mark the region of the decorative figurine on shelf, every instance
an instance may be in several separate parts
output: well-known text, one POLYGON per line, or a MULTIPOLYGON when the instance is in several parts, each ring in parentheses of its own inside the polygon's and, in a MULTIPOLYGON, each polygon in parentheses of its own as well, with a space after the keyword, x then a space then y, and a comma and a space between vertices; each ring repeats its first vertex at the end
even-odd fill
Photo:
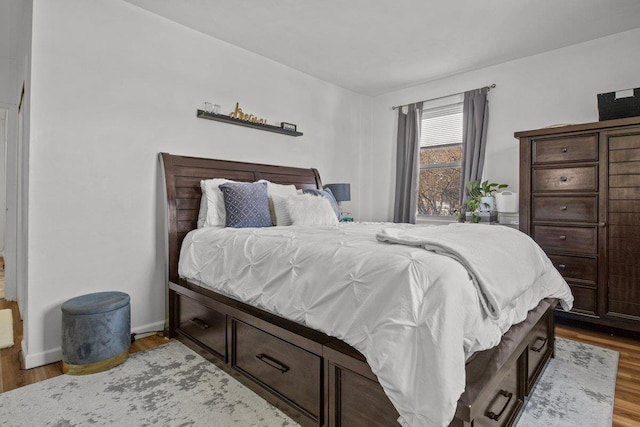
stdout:
POLYGON ((230 117, 236 119, 245 121, 258 124, 267 124, 266 119, 256 117, 252 114, 248 114, 243 112, 239 106, 239 102, 237 102, 234 111, 230 115, 230 117))
POLYGON ((280 127, 283 129, 293 131, 297 131, 297 126, 294 124, 283 122, 281 122, 280 127))

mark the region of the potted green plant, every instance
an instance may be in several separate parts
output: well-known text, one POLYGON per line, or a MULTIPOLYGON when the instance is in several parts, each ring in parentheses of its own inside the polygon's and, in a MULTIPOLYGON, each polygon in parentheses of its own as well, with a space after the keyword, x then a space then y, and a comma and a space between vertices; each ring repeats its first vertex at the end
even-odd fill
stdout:
POLYGON ((481 220, 480 212, 490 212, 494 210, 495 202, 494 195, 497 190, 507 188, 507 184, 490 183, 488 180, 483 181, 479 180, 474 180, 466 183, 467 198, 466 202, 467 212, 471 213, 470 218, 472 222, 477 223, 481 220))

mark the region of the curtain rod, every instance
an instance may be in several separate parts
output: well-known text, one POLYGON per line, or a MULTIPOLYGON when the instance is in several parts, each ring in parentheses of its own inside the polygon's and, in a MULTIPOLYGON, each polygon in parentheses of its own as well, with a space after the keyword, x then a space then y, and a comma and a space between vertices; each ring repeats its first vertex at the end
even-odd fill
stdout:
MULTIPOLYGON (((459 93, 449 94, 451 95, 442 96, 435 98, 433 98, 426 100, 420 102, 426 102, 435 100, 442 99, 452 96, 459 95, 464 93, 466 92, 457 92, 459 93)), ((392 111, 393 110, 406 106, 411 104, 404 104, 406 105, 394 106, 392 107, 392 111)), ((496 87, 495 83, 484 87, 486 87, 490 91, 491 89, 496 87)))

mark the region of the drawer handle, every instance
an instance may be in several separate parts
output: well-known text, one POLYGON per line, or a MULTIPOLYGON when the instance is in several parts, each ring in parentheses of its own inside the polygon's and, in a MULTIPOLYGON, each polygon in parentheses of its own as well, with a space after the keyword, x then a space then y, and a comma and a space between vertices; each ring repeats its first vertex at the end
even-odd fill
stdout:
POLYGON ((209 328, 209 325, 205 322, 202 320, 198 318, 194 318, 190 321, 194 324, 199 328, 204 330, 209 328))
POLYGON ((558 264, 558 268, 564 269, 565 267, 566 269, 566 264, 558 264))
POLYGON ((542 341, 539 347, 531 347, 531 351, 536 352, 541 352, 547 343, 548 339, 546 338, 541 337, 537 337, 535 342, 534 343, 538 341, 542 341))
POLYGON ((281 371, 281 373, 285 373, 286 372, 290 369, 289 367, 274 359, 262 353, 255 356, 257 358, 266 364, 276 369, 281 371))
POLYGON ((564 176, 561 176, 560 179, 561 182, 566 182, 568 181, 568 177, 564 176))
POLYGON ((565 240, 567 239, 566 235, 562 235, 560 236, 559 237, 560 240, 565 240))
POLYGON ((566 147, 564 147, 560 150, 564 153, 566 153, 568 151, 566 147))
POLYGON ((562 211, 566 211, 567 210, 567 206, 564 206, 560 207, 561 212, 562 211))
POLYGON ((508 406, 512 399, 513 395, 513 393, 505 390, 500 390, 498 396, 502 396, 507 398, 506 402, 502 408, 498 414, 497 412, 497 414, 492 411, 488 411, 486 414, 487 417, 492 420, 499 421, 499 419, 502 415, 508 406))

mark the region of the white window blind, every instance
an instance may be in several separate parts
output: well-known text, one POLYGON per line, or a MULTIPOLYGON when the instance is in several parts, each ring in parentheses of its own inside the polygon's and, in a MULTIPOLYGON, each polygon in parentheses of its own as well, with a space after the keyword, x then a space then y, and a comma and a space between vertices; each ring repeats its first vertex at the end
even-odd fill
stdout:
POLYGON ((423 109, 421 128, 421 136, 420 147, 429 147, 462 143, 463 123, 463 102, 430 108, 428 109, 423 109))

